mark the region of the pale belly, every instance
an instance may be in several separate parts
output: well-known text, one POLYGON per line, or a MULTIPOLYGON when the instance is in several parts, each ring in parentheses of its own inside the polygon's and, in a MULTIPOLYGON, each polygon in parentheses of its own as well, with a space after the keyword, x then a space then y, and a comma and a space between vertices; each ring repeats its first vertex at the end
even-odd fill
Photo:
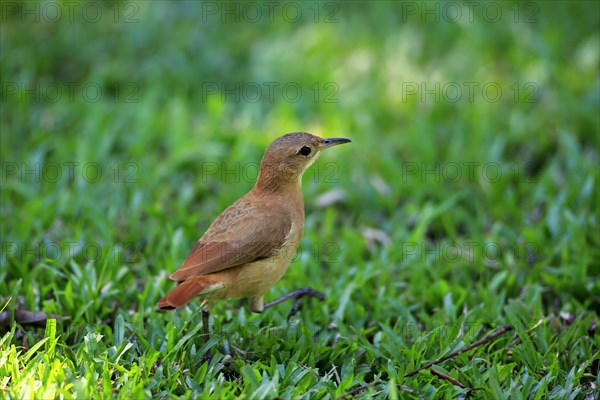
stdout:
POLYGON ((273 257, 251 263, 235 268, 239 270, 236 277, 232 281, 227 289, 227 297, 237 298, 246 297, 254 297, 262 295, 268 291, 274 285, 279 281, 287 269, 290 261, 277 257, 273 257))

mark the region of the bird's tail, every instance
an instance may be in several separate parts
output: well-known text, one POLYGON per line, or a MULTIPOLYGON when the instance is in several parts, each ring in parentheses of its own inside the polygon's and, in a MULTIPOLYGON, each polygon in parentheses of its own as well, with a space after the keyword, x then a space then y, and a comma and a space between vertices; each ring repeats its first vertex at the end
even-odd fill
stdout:
POLYGON ((207 289, 208 289, 216 284, 207 276, 198 276, 179 283, 178 285, 160 300, 158 301, 157 306, 160 310, 169 311, 183 306, 207 289))

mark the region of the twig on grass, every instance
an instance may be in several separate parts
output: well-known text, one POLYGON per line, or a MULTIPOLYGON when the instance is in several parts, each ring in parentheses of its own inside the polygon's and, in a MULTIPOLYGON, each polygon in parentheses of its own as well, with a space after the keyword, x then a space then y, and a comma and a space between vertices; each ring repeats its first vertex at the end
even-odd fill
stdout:
POLYGON ((513 329, 510 325, 504 325, 497 331, 475 342, 468 346, 462 348, 443 357, 437 359, 428 363, 417 369, 405 374, 405 377, 409 377, 413 376, 422 370, 427 369, 433 366, 463 353, 471 350, 490 341, 503 334, 513 329))
POLYGON ((454 385, 464 389, 468 387, 454 378, 433 368, 430 368, 430 372, 434 375, 435 375, 445 380, 446 380, 454 385))
MULTIPOLYGON (((15 310, 14 313, 14 321, 22 326, 28 326, 45 327, 48 316, 45 312, 41 311, 15 310)), ((12 323, 11 312, 9 309, 4 311, 0 312, 0 326, 8 326, 12 323)), ((66 319, 53 314, 50 318, 59 319, 66 319)))
POLYGON ((353 395, 369 388, 378 384, 382 383, 381 379, 368 384, 355 388, 335 398, 334 400, 340 400, 349 396, 353 395))

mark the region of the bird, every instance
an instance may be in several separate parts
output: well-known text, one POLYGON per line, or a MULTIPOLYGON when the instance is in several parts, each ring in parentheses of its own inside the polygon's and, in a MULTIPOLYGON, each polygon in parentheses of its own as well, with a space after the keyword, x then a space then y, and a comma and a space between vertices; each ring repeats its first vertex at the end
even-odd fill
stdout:
POLYGON ((324 300, 324 295, 309 287, 300 289, 265 304, 264 297, 268 290, 278 282, 285 272, 298 248, 304 229, 304 207, 302 191, 302 175, 317 159, 322 151, 338 145, 351 142, 348 138, 323 138, 304 132, 293 132, 275 139, 266 150, 262 158, 256 183, 250 191, 222 212, 199 239, 181 266, 169 278, 177 282, 176 286, 156 303, 159 310, 167 311, 182 307, 196 297, 202 298, 202 316, 205 334, 208 334, 208 319, 212 306, 218 301, 230 299, 248 298, 250 311, 259 313, 272 306, 289 299, 296 299, 290 315, 297 313, 300 299, 307 296, 324 300))

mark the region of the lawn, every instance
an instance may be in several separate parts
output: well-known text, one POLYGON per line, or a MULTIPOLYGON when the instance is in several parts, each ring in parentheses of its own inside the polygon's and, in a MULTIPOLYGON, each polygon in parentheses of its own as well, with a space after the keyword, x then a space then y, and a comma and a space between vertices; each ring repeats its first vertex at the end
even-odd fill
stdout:
POLYGON ((12 399, 55 398, 203 398, 589 399, 600 397, 600 167, 600 2, 559 2, 258 2, 180 1, 65 2, 5 1, 0 3, 1 117, 0 397, 12 399), (203 336, 199 301, 169 314, 156 310, 156 302, 175 285, 167 277, 179 267, 198 238, 220 212, 254 186, 262 153, 277 136, 301 130, 325 137, 349 137, 353 142, 325 152, 304 175, 305 229, 300 248, 284 277, 268 293, 266 301, 308 285, 325 294, 325 301, 302 302, 299 313, 287 320, 292 303, 283 303, 258 315, 250 312, 245 301, 222 302, 213 310, 210 339, 203 336))

